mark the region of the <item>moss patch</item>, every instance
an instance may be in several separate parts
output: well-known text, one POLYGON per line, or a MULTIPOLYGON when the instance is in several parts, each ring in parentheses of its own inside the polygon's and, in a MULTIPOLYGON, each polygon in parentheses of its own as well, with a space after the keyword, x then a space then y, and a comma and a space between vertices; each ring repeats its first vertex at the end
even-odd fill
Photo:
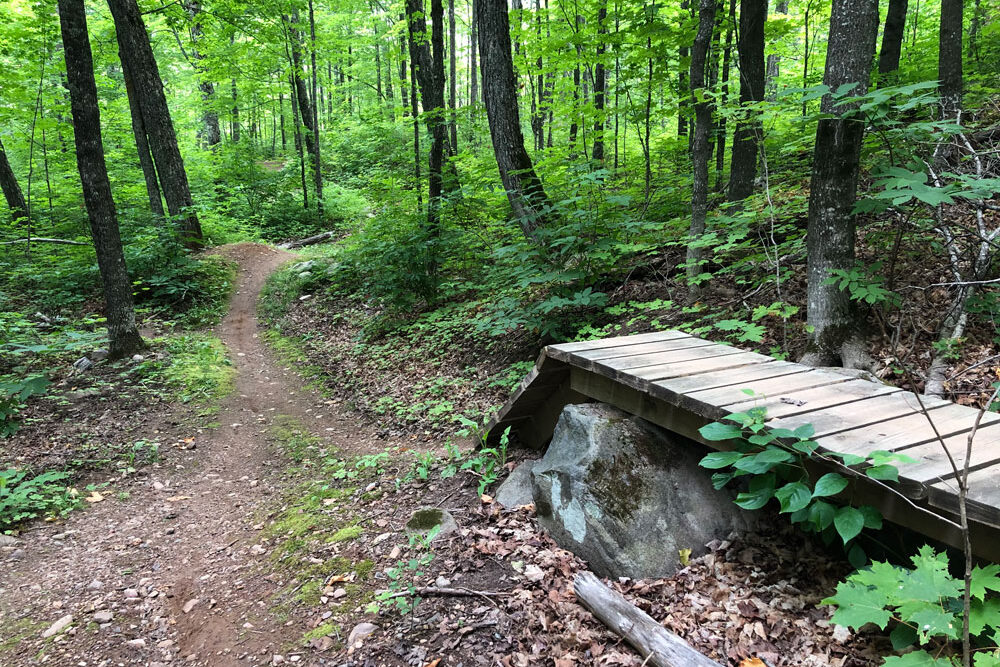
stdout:
POLYGON ((346 526, 340 529, 329 538, 329 541, 336 543, 354 540, 363 534, 363 529, 357 525, 353 525, 349 526, 346 526))

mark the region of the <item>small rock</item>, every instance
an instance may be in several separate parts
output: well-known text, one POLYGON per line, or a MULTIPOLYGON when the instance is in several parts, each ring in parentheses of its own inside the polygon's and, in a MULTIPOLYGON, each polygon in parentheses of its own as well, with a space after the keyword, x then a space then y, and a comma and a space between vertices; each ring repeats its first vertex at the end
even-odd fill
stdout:
POLYGON ((164 484, 158 481, 153 483, 153 486, 154 490, 158 491, 162 491, 166 488, 164 484))
POLYGON ((103 588, 104 583, 96 579, 91 581, 88 585, 88 589, 94 590, 98 590, 103 588))
POLYGON ((145 639, 141 638, 130 640, 126 642, 127 645, 134 648, 144 648, 146 644, 145 639))
POLYGON ((138 590, 130 588, 129 589, 125 589, 124 594, 125 599, 137 599, 139 596, 138 590))
POLYGON ((373 539, 372 544, 376 545, 384 541, 392 536, 392 533, 382 533, 373 539))
POLYGON ((175 641, 170 639, 166 639, 157 643, 157 647, 163 649, 170 649, 175 645, 175 641))
POLYGON ((195 598, 186 602, 183 606, 182 611, 186 614, 191 612, 195 606, 199 604, 200 600, 195 598))
POLYGON ((112 612, 108 610, 103 610, 95 613, 93 617, 94 622, 101 624, 110 623, 113 619, 114 616, 112 612))
POLYGON ((520 464, 499 487, 495 495, 495 500, 505 508, 509 509, 533 503, 532 469, 537 461, 531 460, 520 464))
POLYGON ((84 372, 91 368, 94 364, 88 357, 82 357, 73 363, 73 368, 80 372, 84 372))
POLYGON ((451 581, 446 578, 442 576, 438 576, 435 580, 434 585, 439 588, 447 588, 451 586, 451 581))
POLYGON ((277 665, 278 664, 282 664, 286 661, 283 656, 279 654, 274 654, 272 657, 271 664, 277 665))
POLYGON ((18 540, 13 537, 8 535, 0 534, 0 547, 9 547, 18 544, 18 540))
POLYGON ((357 643, 369 636, 380 628, 374 624, 368 622, 364 622, 355 626, 351 631, 349 635, 347 645, 351 648, 355 647, 357 643))
POLYGON ((832 634, 834 640, 842 643, 847 642, 851 638, 852 634, 848 627, 839 625, 835 625, 832 634))
POLYGON ((427 536, 432 530, 437 529, 434 540, 444 537, 458 530, 458 525, 451 513, 444 509, 428 507, 415 510, 406 524, 406 532, 411 535, 427 536))
POLYGON ((145 359, 144 355, 138 354, 136 354, 132 356, 132 361, 137 362, 141 362, 145 359))
POLYGON ((401 554, 401 550, 398 545, 393 547, 389 554, 389 559, 394 560, 398 559, 401 554))
POLYGON ((94 363, 107 359, 109 355, 108 351, 104 349, 96 349, 88 356, 94 363))
POLYGON ((347 596, 347 591, 343 588, 338 588, 333 592, 332 596, 335 600, 347 596))
POLYGON ((26 553, 23 549, 16 549, 10 554, 9 558, 12 560, 21 560, 25 557, 26 553))
POLYGON ((47 629, 41 634, 42 638, 49 638, 61 632, 69 626, 73 622, 73 617, 71 614, 67 614, 56 621, 47 629))

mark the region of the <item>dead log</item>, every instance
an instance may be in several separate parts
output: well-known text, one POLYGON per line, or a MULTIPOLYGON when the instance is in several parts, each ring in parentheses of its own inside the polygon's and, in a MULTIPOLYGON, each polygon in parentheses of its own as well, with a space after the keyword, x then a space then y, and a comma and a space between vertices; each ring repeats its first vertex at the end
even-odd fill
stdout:
POLYGON ((721 667, 718 663, 708 658, 691 647, 684 639, 662 627, 647 614, 630 603, 620 594, 607 587, 592 572, 584 571, 577 574, 573 585, 576 596, 580 603, 609 628, 624 639, 644 658, 644 663, 658 667, 721 667))
POLYGON ((332 231, 328 231, 313 236, 280 244, 276 247, 283 249, 293 249, 325 242, 331 239, 335 236, 336 232, 332 231))
POLYGON ((29 239, 27 238, 10 241, 0 242, 0 245, 10 245, 22 243, 45 243, 71 245, 85 246, 92 245, 89 243, 63 239, 51 238, 33 237, 29 239))

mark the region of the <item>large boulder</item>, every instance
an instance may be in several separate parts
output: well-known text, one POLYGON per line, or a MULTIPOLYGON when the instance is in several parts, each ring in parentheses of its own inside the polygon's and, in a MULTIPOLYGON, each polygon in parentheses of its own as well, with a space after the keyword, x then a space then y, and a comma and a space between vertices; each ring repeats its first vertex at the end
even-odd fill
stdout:
POLYGON ((532 468, 533 495, 540 523, 561 546, 586 559, 596 573, 609 577, 652 578, 670 575, 680 567, 681 551, 690 549, 692 557, 705 553, 707 543, 749 526, 748 515, 733 504, 731 494, 713 489, 708 472, 697 465, 707 451, 705 447, 605 404, 582 404, 565 407, 545 456, 532 468))

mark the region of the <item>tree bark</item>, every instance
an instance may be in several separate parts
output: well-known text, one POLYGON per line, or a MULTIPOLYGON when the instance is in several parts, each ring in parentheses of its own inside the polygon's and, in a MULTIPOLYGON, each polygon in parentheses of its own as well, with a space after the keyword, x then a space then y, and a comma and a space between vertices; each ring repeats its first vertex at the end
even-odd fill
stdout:
MULTIPOLYGON (((410 113, 410 105, 407 86, 407 49, 406 38, 402 32, 399 36, 400 61, 399 64, 399 77, 403 117, 407 117, 410 113)), ((400 14, 400 21, 405 21, 405 14, 400 14)))
POLYGON ((13 219, 19 226, 25 224, 29 217, 29 210, 21 188, 10 164, 2 142, 0 142, 0 185, 13 219))
MULTIPOLYGON (((825 284, 833 270, 850 270, 854 266, 856 225, 851 209, 855 203, 860 154, 865 126, 863 119, 852 116, 858 105, 836 105, 832 95, 826 95, 821 102, 821 111, 828 116, 818 122, 811 179, 807 236, 808 264, 808 322, 812 329, 803 363, 814 365, 842 365, 863 368, 867 361, 860 335, 861 323, 849 295, 834 284, 825 284)), ((871 65, 874 55, 879 14, 877 0, 834 0, 831 19, 824 82, 833 91, 847 84, 854 84, 853 94, 862 96, 867 90, 871 65)))
POLYGON ((314 185, 316 197, 316 205, 318 214, 322 215, 323 209, 323 194, 321 148, 319 120, 319 107, 317 95, 317 68, 316 45, 316 27, 313 0, 308 0, 308 6, 310 30, 311 78, 311 93, 312 129, 314 148, 313 158, 314 162, 314 185))
POLYGON ((161 220, 165 217, 160 187, 149 145, 147 133, 143 123, 142 112, 128 60, 122 56, 120 50, 124 83, 130 110, 132 131, 137 150, 140 167, 143 174, 151 211, 155 217, 161 220))
POLYGON ((202 27, 199 17, 201 10, 201 3, 197 0, 185 2, 185 8, 191 20, 190 31, 191 40, 193 45, 192 52, 196 70, 199 80, 199 88, 203 105, 202 120, 202 126, 199 131, 200 138, 206 147, 213 148, 221 142, 221 132, 217 113, 213 107, 215 96, 214 84, 206 78, 206 72, 202 62, 205 56, 198 50, 198 43, 203 35, 202 27))
POLYGON ((477 16, 479 0, 471 0, 472 5, 471 12, 470 42, 471 46, 470 53, 470 120, 475 121, 475 109, 479 102, 479 90, 478 79, 479 69, 477 65, 478 41, 478 23, 477 16))
POLYGON ((526 236, 538 241, 538 229, 546 224, 549 215, 550 203, 525 148, 517 101, 517 83, 513 67, 509 17, 505 0, 477 0, 477 24, 484 96, 492 143, 500 175, 514 216, 526 236))
POLYGON ((599 162, 604 162, 604 153, 605 107, 607 83, 605 64, 603 60, 606 49, 605 39, 608 32, 607 25, 607 0, 600 0, 598 15, 596 55, 596 62, 594 70, 594 104, 596 115, 592 153, 592 158, 599 162))
MULTIPOLYGON (((301 35, 296 27, 298 20, 297 12, 292 15, 289 31, 293 72, 293 79, 295 87, 295 99, 297 103, 301 120, 305 130, 303 138, 306 150, 309 156, 312 170, 315 195, 316 199, 322 199, 322 179, 320 167, 319 149, 317 143, 316 117, 310 97, 307 83, 303 71, 301 56, 301 35)), ((321 206, 317 205, 318 210, 322 210, 321 206)))
POLYGON ((449 44, 449 97, 448 101, 449 115, 448 126, 450 142, 450 155, 456 155, 458 151, 458 143, 456 109, 457 99, 457 73, 456 50, 456 25, 454 0, 448 0, 449 44))
POLYGON ((732 201, 740 201, 752 194, 758 156, 758 146, 761 130, 758 111, 745 108, 764 99, 765 70, 764 47, 764 27, 767 11, 767 0, 740 0, 739 37, 737 46, 740 77, 740 103, 743 108, 734 133, 728 199, 732 201))
POLYGON ((909 0, 890 0, 883 32, 882 43, 878 62, 879 84, 885 82, 890 74, 899 68, 901 50, 905 29, 905 22, 909 0))
MULTIPOLYGON (((729 84, 730 78, 733 34, 736 23, 736 0, 730 0, 728 11, 726 35, 723 51, 721 79, 721 94, 720 101, 722 105, 726 105, 729 98, 729 84)), ((716 166, 716 190, 721 192, 723 187, 723 180, 722 175, 724 171, 727 139, 727 120, 724 114, 719 116, 717 131, 716 166)))
POLYGON ((178 226, 184 243, 191 248, 201 246, 203 238, 200 224, 196 216, 184 166, 156 62, 136 0, 108 0, 121 53, 129 61, 128 68, 133 81, 145 130, 168 211, 178 226))
MULTIPOLYGON (((715 24, 717 0, 700 0, 698 30, 691 50, 690 75, 692 99, 695 115, 695 120, 691 153, 693 168, 692 197, 692 216, 689 230, 686 257, 686 273, 689 281, 701 273, 705 250, 696 243, 705 232, 707 212, 710 151, 709 136, 712 128, 713 110, 711 101, 704 95, 706 62, 715 24)), ((698 292, 695 283, 689 282, 689 288, 694 296, 698 292)))
POLYGON ((963 16, 964 4, 963 0, 941 0, 941 13, 939 35, 939 60, 938 69, 939 89, 944 115, 949 118, 962 108, 963 79, 962 64, 963 16))
POLYGON ((71 103, 78 168, 104 292, 109 338, 109 357, 116 358, 130 355, 145 347, 137 328, 132 299, 132 287, 125 261, 114 203, 104 157, 97 92, 93 69, 93 62, 88 35, 84 0, 57 0, 71 103))
MULTIPOLYGON (((774 102, 777 98, 777 80, 780 70, 780 55, 773 53, 767 56, 766 68, 765 97, 768 101, 774 102)), ((775 8, 776 14, 788 14, 789 0, 780 0, 775 8)))

